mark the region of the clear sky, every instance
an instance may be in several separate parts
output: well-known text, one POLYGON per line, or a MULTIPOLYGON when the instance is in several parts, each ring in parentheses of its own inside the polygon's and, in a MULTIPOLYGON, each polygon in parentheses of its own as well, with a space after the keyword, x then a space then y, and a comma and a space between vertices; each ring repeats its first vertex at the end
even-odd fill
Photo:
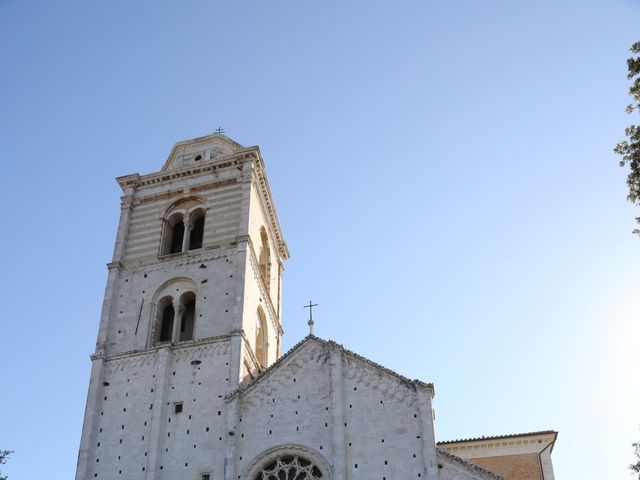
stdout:
POLYGON ((218 125, 242 145, 261 145, 291 256, 284 275, 284 344, 287 349, 306 335, 304 302, 317 301, 316 332, 409 377, 435 382, 436 433, 439 440, 553 429, 560 431, 553 458, 557 479, 628 479, 632 441, 640 441, 640 279, 640 239, 630 235, 638 210, 625 201, 625 174, 611 150, 633 118, 625 115, 627 48, 640 38, 640 4, 637 0, 437 1, 262 1, 0 0, 0 130, 2 230, 0 241, 1 340, 0 345, 0 447, 17 451, 1 470, 13 480, 38 478, 69 479, 74 475, 93 347, 119 212, 119 191, 114 176, 158 171, 175 142, 211 133, 218 125))

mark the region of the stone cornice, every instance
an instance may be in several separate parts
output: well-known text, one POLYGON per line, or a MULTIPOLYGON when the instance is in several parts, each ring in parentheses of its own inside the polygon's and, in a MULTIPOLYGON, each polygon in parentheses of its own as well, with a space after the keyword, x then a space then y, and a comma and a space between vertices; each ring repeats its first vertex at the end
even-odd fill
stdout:
POLYGON ((261 195, 263 203, 273 231, 272 232, 275 236, 276 243, 280 257, 284 260, 288 259, 290 256, 287 245, 282 235, 279 221, 268 181, 264 162, 259 147, 255 146, 257 157, 255 162, 256 182, 259 188, 258 189, 261 195))
POLYGON ((137 188, 160 184, 185 177, 195 177, 218 172, 218 171, 233 168, 240 170, 244 169, 244 164, 246 160, 254 160, 257 158, 256 147, 252 147, 236 151, 232 154, 195 165, 143 175, 136 173, 115 178, 123 191, 129 187, 137 188))
POLYGON ((437 442, 438 447, 444 449, 478 449, 483 448, 487 449, 529 444, 538 445, 538 441, 543 439, 553 441, 554 442, 559 432, 551 430, 542 431, 516 434, 512 434, 497 436, 492 436, 453 440, 437 442))

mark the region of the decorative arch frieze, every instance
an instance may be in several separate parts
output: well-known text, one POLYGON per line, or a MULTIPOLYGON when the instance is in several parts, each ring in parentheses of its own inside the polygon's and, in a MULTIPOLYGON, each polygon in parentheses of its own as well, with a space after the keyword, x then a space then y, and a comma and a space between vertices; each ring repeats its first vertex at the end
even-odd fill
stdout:
POLYGON ((314 365, 313 368, 319 371, 318 367, 327 363, 330 355, 328 350, 324 346, 314 343, 309 343, 303 350, 299 351, 293 356, 288 358, 282 363, 277 365, 277 368, 270 367, 256 382, 245 394, 241 402, 241 408, 252 408, 267 402, 277 392, 285 391, 290 383, 291 379, 297 375, 303 368, 309 365, 314 365))
POLYGON ((188 362, 204 358, 209 358, 215 356, 224 356, 227 352, 227 342, 217 342, 219 343, 210 344, 205 346, 185 348, 183 349, 176 349, 174 352, 174 358, 176 362, 188 362))
POLYGON ((116 359, 107 361, 105 365, 106 374, 111 374, 122 371, 129 370, 133 370, 148 366, 154 366, 157 362, 157 356, 155 352, 151 354, 139 355, 116 359))
POLYGON ((369 365, 346 354, 343 358, 343 370, 345 377, 357 384, 379 391, 382 396, 387 400, 392 400, 406 405, 411 408, 416 404, 417 398, 415 390, 393 378, 389 378, 382 372, 376 371, 369 365))
POLYGON ((156 263, 146 266, 142 266, 137 265, 131 268, 124 268, 123 272, 131 272, 135 274, 144 273, 149 273, 155 271, 165 271, 170 268, 187 265, 200 262, 201 263, 212 261, 224 258, 230 258, 237 254, 237 244, 233 244, 222 248, 214 247, 213 249, 210 247, 204 248, 205 252, 191 253, 187 255, 169 259, 161 263, 156 263))

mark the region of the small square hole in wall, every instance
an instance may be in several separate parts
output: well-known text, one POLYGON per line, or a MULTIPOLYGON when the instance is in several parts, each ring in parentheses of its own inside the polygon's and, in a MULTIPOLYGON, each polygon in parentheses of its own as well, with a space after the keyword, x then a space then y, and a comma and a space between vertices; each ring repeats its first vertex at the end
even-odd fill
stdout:
POLYGON ((201 480, 211 480, 211 475, 207 473, 206 474, 202 474, 201 476, 201 480))
POLYGON ((174 413, 181 413, 183 410, 183 403, 181 402, 174 404, 174 413))

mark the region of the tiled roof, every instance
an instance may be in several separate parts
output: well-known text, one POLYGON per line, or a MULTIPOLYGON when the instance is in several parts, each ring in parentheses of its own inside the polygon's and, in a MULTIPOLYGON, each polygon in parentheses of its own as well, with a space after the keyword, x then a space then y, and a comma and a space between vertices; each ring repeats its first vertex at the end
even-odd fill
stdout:
POLYGON ((440 449, 437 449, 437 454, 441 457, 447 460, 457 464, 463 467, 468 470, 492 480, 504 480, 502 477, 494 473, 484 469, 478 466, 452 454, 440 449))
POLYGON ((446 445, 450 444, 468 442, 479 441, 494 440, 503 439, 507 439, 530 436, 541 435, 548 435, 552 434, 557 436, 558 432, 553 430, 547 430, 543 431, 540 431, 524 433, 501 435, 493 436, 485 436, 473 438, 451 440, 445 441, 441 441, 437 442, 437 445, 446 445))

